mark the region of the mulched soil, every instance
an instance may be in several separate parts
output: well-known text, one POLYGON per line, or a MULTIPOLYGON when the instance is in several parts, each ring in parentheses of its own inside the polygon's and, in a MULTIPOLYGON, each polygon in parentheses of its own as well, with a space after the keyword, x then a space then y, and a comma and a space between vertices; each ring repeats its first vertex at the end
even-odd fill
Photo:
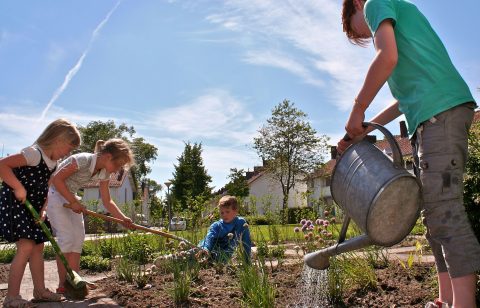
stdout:
MULTIPOLYGON (((347 291, 342 303, 336 304, 330 307, 423 307, 426 302, 434 298, 435 288, 432 284, 432 265, 422 265, 418 264, 409 269, 405 269, 397 263, 393 263, 387 269, 376 269, 377 283, 377 288, 373 290, 354 289, 347 291)), ((121 306, 134 308, 139 307, 176 307, 172 299, 171 290, 173 283, 173 278, 171 274, 154 274, 150 283, 152 287, 144 291, 131 284, 120 281, 114 277, 107 278, 98 282, 108 296, 114 299, 121 306)), ((242 307, 242 295, 237 283, 237 279, 232 272, 217 273, 214 269, 204 269, 200 271, 199 280, 194 283, 188 303, 185 303, 179 307, 215 307, 219 306, 232 307, 242 307)), ((298 263, 291 265, 284 265, 277 271, 271 273, 271 281, 276 287, 276 307, 315 307, 315 303, 299 303, 300 278, 303 270, 303 263, 298 263)))

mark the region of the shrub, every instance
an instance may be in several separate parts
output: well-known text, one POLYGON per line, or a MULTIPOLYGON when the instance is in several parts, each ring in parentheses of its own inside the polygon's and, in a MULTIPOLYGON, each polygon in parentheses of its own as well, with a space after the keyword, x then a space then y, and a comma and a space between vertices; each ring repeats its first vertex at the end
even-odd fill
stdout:
POLYGON ((246 219, 250 225, 270 225, 274 223, 271 218, 264 215, 254 215, 250 216, 247 216, 246 219))
POLYGON ((106 271, 111 269, 111 264, 109 259, 103 258, 99 256, 81 256, 80 263, 80 267, 83 269, 88 269, 93 271, 100 272, 106 271))
POLYGON ((128 235, 121 239, 123 245, 121 254, 126 258, 139 264, 145 264, 153 259, 154 247, 151 243, 152 237, 143 234, 133 233, 129 233, 128 235))
POLYGON ((44 259, 49 260, 55 259, 56 255, 56 253, 52 246, 50 245, 46 245, 45 244, 43 253, 44 259))
POLYGON ((14 245, 11 246, 9 245, 0 250, 0 263, 11 263, 16 253, 16 249, 14 245))

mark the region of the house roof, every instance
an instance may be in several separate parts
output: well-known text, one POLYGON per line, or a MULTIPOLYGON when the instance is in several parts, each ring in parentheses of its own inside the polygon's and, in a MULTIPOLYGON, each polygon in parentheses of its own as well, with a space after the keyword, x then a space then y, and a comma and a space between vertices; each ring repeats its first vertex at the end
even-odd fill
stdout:
POLYGON ((249 178, 247 182, 248 184, 249 185, 265 174, 265 171, 261 171, 257 173, 250 178, 249 178))
MULTIPOLYGON (((401 156, 412 155, 412 147, 410 143, 410 141, 407 137, 395 136, 394 137, 395 139, 400 148, 402 154, 403 155, 401 156)), ((379 149, 388 153, 392 153, 391 152, 390 146, 387 139, 383 139, 376 142, 375 144, 379 149)))
MULTIPOLYGON (((123 183, 127 177, 129 175, 130 171, 124 171, 123 169, 119 171, 114 173, 110 173, 109 186, 110 187, 120 187, 123 183)), ((92 180, 82 187, 85 188, 95 188, 99 187, 100 181, 98 180, 92 180)))

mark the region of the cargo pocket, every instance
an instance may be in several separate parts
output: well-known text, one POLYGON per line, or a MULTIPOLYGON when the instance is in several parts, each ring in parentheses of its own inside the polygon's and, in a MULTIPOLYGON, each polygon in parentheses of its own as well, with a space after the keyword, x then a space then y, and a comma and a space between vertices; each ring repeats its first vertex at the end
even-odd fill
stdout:
POLYGON ((425 156, 419 158, 420 178, 423 188, 423 193, 424 201, 428 203, 462 198, 463 188, 463 171, 455 165, 455 161, 452 155, 434 155, 425 157, 425 156))

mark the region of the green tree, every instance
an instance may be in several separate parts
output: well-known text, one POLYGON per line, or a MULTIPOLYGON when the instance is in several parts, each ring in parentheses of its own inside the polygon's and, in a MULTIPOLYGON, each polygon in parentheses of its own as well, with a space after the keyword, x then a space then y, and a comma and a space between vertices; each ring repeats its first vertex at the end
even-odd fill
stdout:
POLYGON ((196 199, 199 197, 208 198, 211 194, 211 188, 208 186, 211 181, 211 176, 209 176, 205 167, 201 156, 202 152, 202 145, 196 143, 192 144, 189 142, 185 144, 184 151, 178 159, 178 164, 174 166, 175 170, 173 174, 172 184, 172 196, 175 202, 179 203, 181 209, 186 210, 188 207, 188 200, 196 199))
POLYGON ((464 202, 466 210, 476 236, 480 240, 480 121, 473 123, 470 132, 468 140, 469 148, 469 154, 466 166, 466 173, 464 181, 464 202))
POLYGON ((231 179, 230 180, 225 186, 225 190, 226 189, 228 194, 231 195, 238 197, 247 197, 249 194, 249 190, 248 183, 245 176, 245 172, 244 169, 237 170, 236 168, 231 168, 230 173, 227 178, 231 179))
POLYGON ((105 122, 99 121, 93 121, 89 122, 86 126, 78 126, 82 139, 82 143, 78 151, 85 152, 93 152, 95 148, 95 145, 98 140, 107 140, 113 138, 121 138, 128 141, 135 133, 133 126, 128 127, 124 122, 118 126, 111 120, 105 122))
POLYGON ((317 137, 315 128, 313 129, 307 119, 307 114, 297 108, 289 100, 285 100, 272 109, 272 117, 267 120, 267 124, 262 126, 258 131, 260 135, 254 138, 254 147, 259 155, 265 163, 268 172, 281 186, 283 195, 282 206, 284 214, 288 206, 288 198, 290 190, 294 188, 297 180, 302 177, 311 172, 322 163, 322 154, 326 154, 328 137, 324 135, 317 137))

